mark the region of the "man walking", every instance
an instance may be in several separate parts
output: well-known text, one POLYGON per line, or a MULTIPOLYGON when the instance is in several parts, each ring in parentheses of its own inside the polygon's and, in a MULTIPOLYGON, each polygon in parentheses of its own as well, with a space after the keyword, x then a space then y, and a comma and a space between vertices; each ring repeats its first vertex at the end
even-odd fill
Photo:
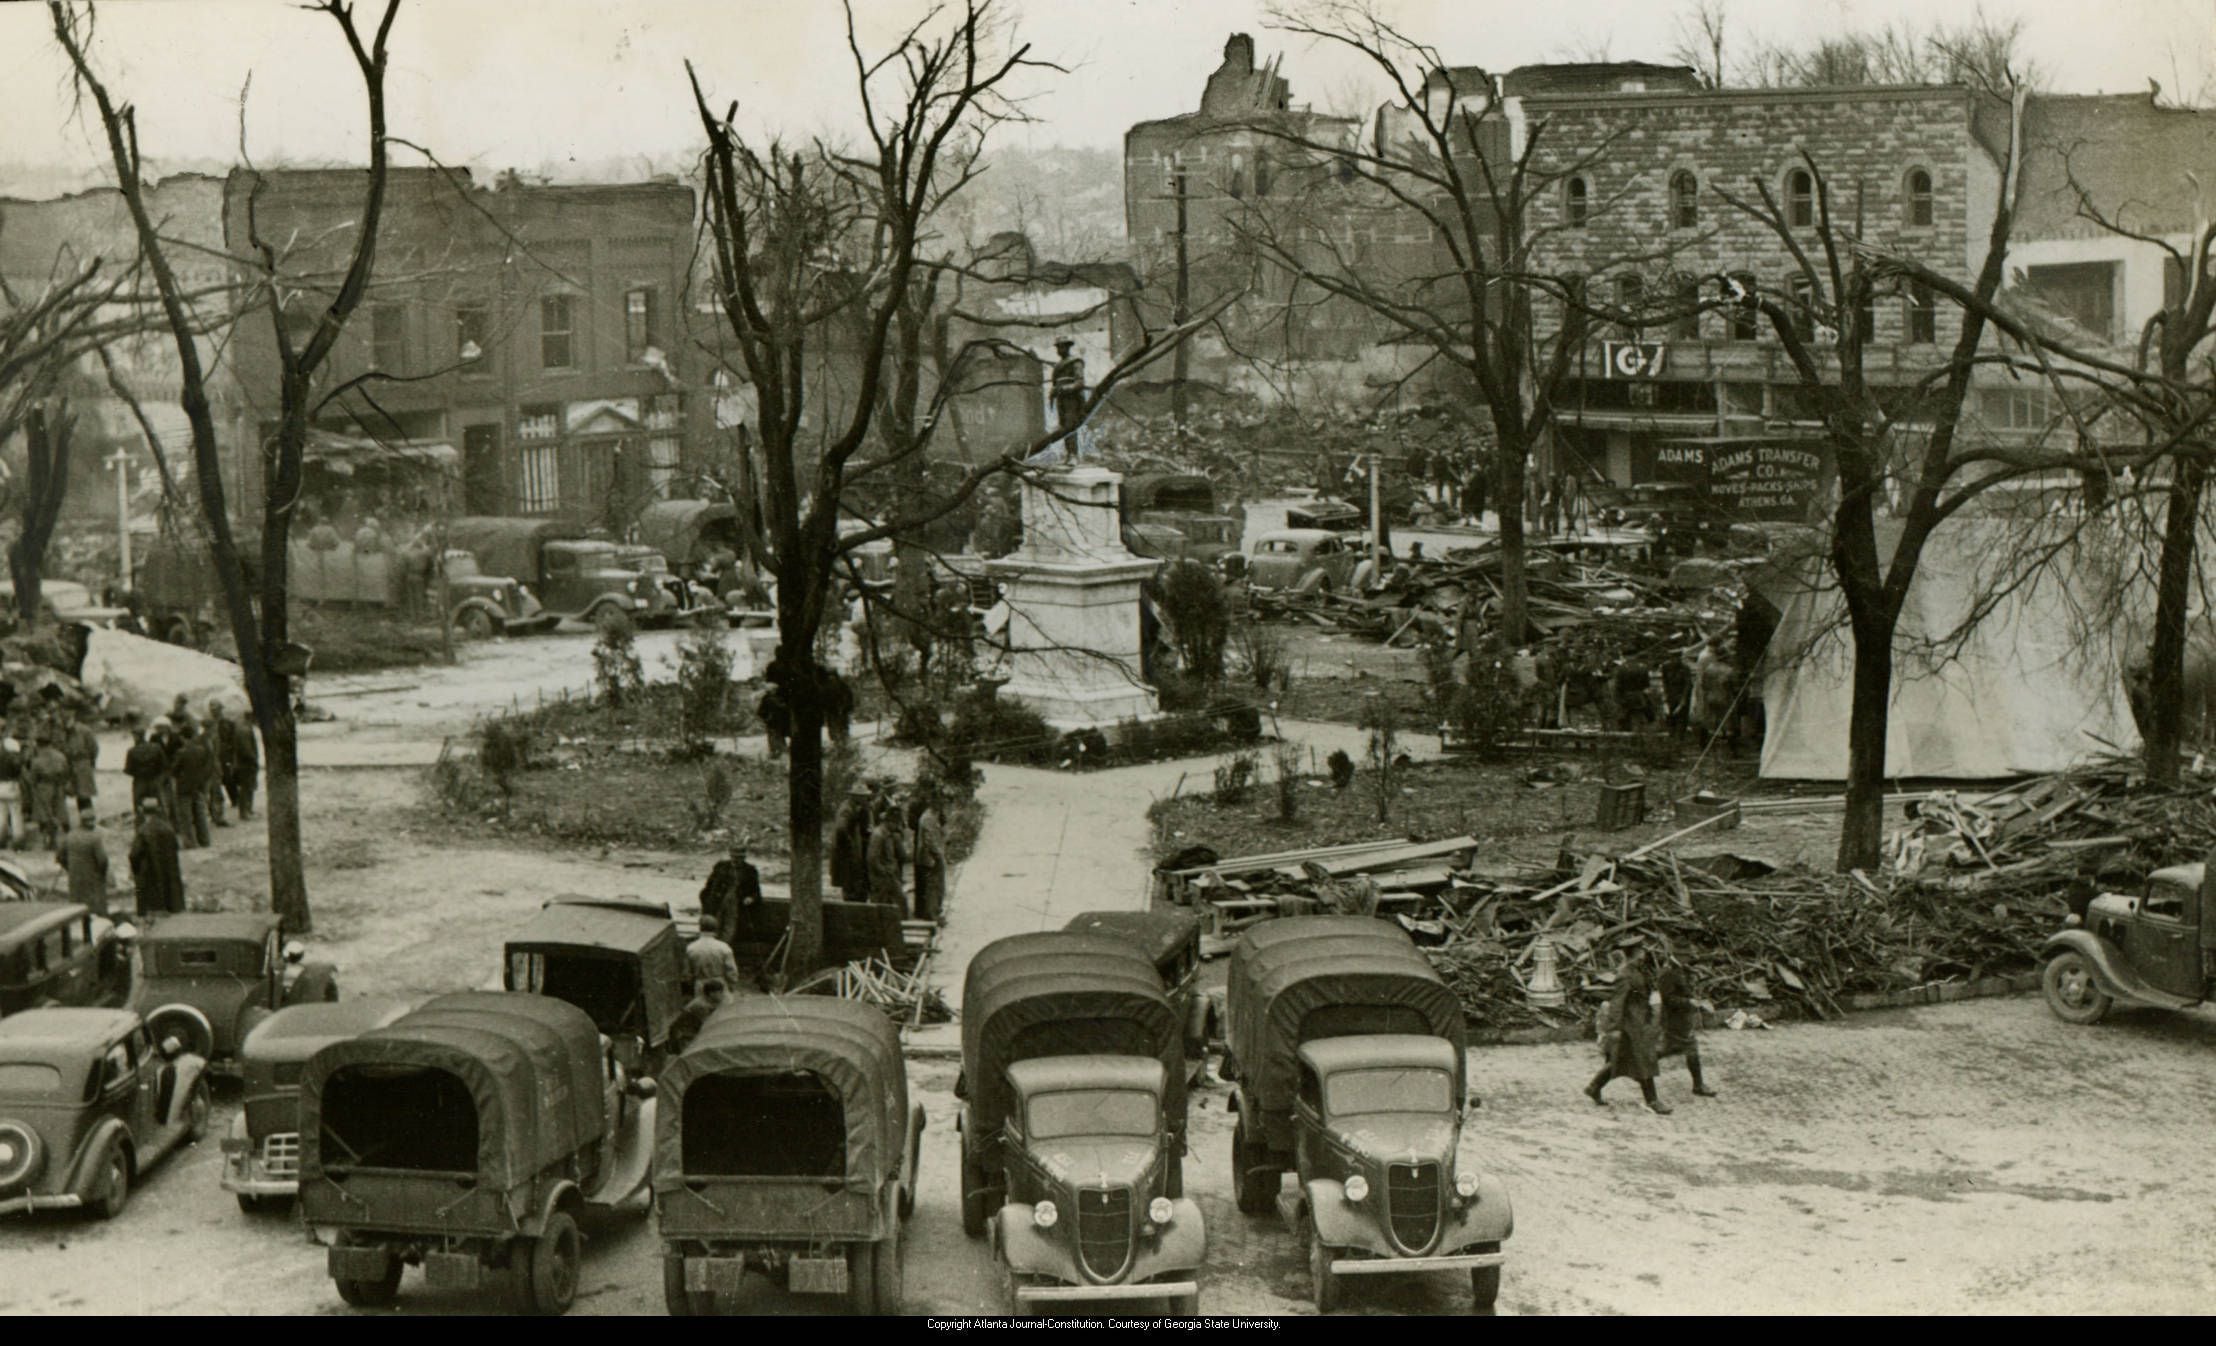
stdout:
POLYGON ((82 826, 63 836, 55 857, 66 878, 69 899, 104 917, 108 915, 109 857, 103 840, 97 832, 94 818, 88 814, 82 818, 82 826))
POLYGON ((700 908, 704 917, 713 916, 720 930, 736 935, 741 927, 741 914, 746 907, 759 905, 762 900, 759 870, 748 861, 749 845, 745 838, 732 840, 728 858, 716 862, 700 893, 700 908))
POLYGON ((696 988, 710 981, 720 981, 727 986, 738 985, 738 969, 734 950, 719 937, 721 927, 715 917, 703 914, 699 923, 700 934, 688 947, 686 952, 689 979, 696 988))
POLYGON ((172 768, 179 812, 175 821, 182 840, 187 847, 206 847, 212 843, 208 805, 208 790, 215 777, 214 764, 206 739, 188 721, 180 727, 181 740, 172 768))
POLYGON ((89 828, 94 817, 95 775, 98 752, 98 743, 91 726, 91 711, 83 711, 79 715, 64 735, 62 749, 70 767, 71 785, 80 822, 89 828))
POLYGON ((137 913, 142 917, 185 910, 185 892, 177 834, 163 817, 159 802, 149 799, 139 810, 139 825, 130 850, 129 859, 135 888, 137 913))

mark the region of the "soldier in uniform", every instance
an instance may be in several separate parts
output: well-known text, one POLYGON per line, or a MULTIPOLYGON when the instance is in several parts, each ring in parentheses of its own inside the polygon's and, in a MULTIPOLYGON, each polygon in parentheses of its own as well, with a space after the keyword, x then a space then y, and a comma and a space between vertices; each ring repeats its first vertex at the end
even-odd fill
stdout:
MULTIPOLYGON (((1052 370, 1052 393, 1057 419, 1057 430, 1074 432, 1083 418, 1086 392, 1084 361, 1073 353, 1074 342, 1065 336, 1055 342, 1058 358, 1052 370)), ((1065 456, 1074 462, 1077 452, 1076 438, 1073 432, 1064 444, 1065 456)))

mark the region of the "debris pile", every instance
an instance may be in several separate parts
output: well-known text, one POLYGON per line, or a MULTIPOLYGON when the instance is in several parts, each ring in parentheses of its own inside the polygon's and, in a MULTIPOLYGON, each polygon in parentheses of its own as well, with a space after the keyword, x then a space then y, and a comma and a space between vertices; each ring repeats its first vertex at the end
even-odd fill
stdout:
POLYGON ((790 988, 790 993, 834 995, 875 1005, 897 1024, 908 1027, 951 1022, 954 1016, 940 992, 929 984, 929 957, 922 958, 911 970, 902 971, 889 958, 880 955, 817 971, 790 988))
POLYGON ((1228 952, 1242 931, 1258 922, 1289 914, 1363 914, 1394 918, 1420 937, 1444 937, 1445 927, 1438 919, 1441 895, 1449 889, 1457 871, 1469 864, 1477 845, 1475 837, 1463 836, 1435 842, 1384 841, 1251 856, 1220 862, 1210 849, 1198 846, 1171 858, 1156 870, 1156 897, 1193 908, 1203 921, 1202 955, 1211 958, 1228 952))

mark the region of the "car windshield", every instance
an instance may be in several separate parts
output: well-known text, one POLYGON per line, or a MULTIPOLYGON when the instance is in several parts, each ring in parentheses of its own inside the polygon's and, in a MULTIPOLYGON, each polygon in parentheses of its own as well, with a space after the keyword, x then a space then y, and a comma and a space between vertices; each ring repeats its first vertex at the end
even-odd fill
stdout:
POLYGON ((1258 550, 1263 553, 1272 554, 1298 554, 1300 550, 1299 542, 1288 539, 1265 541, 1259 545, 1258 550))
POLYGON ((1326 1083, 1327 1108, 1332 1116, 1395 1112, 1437 1114, 1451 1109, 1451 1081, 1445 1072, 1428 1068, 1363 1068, 1336 1073, 1326 1083))
POLYGON ((1150 1094, 1133 1091, 1066 1091, 1040 1095, 1032 1100, 1029 1110, 1031 1137, 1040 1140, 1103 1136, 1151 1137, 1160 1129, 1156 1101, 1150 1094))
POLYGON ((64 1091, 63 1076, 58 1067, 46 1063, 24 1062, 0 1062, 0 1097, 23 1099, 32 1098, 59 1097, 64 1091))
POLYGON ((2162 881, 2151 883, 2145 907, 2147 914, 2182 919, 2188 909, 2190 891, 2182 886, 2162 881))

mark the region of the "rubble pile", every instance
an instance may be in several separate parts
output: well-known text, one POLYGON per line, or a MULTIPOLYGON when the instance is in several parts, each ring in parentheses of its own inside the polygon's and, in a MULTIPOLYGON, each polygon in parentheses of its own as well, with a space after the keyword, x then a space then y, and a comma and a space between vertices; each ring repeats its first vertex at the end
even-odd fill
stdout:
POLYGON ((900 970, 890 958, 881 955, 821 970, 790 987, 791 994, 828 994, 873 1004, 899 1025, 910 1027, 951 1022, 954 1016, 940 991, 929 984, 929 955, 907 970, 900 970))

